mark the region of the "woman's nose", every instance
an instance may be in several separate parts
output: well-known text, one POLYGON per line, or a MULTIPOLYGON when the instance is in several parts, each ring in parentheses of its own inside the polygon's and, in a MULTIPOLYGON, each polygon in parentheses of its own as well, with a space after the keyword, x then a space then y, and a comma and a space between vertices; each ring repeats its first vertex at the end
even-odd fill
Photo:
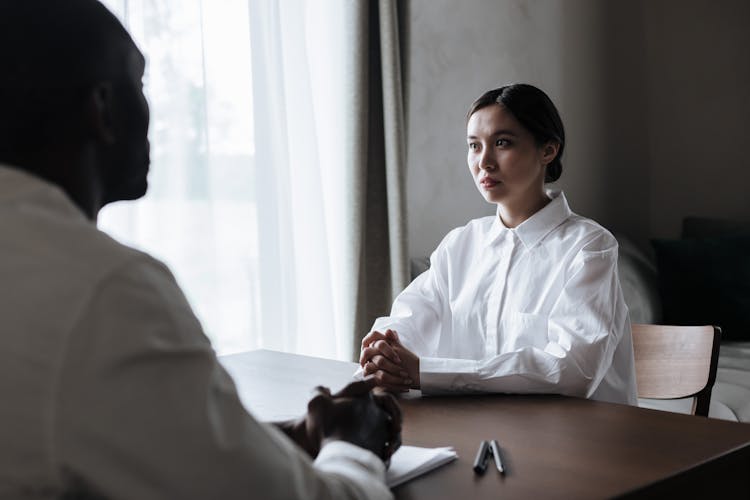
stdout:
POLYGON ((479 158, 479 166, 481 170, 491 171, 495 169, 496 165, 494 157, 485 150, 481 154, 479 158))

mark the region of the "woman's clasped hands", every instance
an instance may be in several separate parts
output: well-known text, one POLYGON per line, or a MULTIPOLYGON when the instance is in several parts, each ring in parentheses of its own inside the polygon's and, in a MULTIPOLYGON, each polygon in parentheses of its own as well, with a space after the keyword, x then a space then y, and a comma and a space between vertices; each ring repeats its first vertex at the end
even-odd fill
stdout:
POLYGON ((377 385, 392 392, 406 392, 411 388, 419 389, 420 385, 419 368, 419 357, 402 345, 396 331, 388 329, 384 332, 372 331, 362 340, 362 349, 359 361, 365 376, 371 375, 375 378, 377 385))

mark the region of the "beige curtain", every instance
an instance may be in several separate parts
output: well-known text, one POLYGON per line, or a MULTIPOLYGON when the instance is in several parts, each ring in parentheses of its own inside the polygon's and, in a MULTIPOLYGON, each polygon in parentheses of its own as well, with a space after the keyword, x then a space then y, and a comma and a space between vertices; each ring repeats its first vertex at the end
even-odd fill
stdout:
POLYGON ((354 334, 354 357, 358 359, 360 342, 376 317, 387 314, 394 297, 409 283, 404 185, 406 132, 403 48, 407 2, 392 0, 355 1, 347 4, 351 17, 351 58, 346 63, 351 66, 350 93, 344 97, 351 100, 353 139, 346 147, 351 162, 349 204, 352 208, 349 229, 352 244, 350 257, 346 263, 351 279, 349 290, 356 295, 356 306, 351 318, 354 334))

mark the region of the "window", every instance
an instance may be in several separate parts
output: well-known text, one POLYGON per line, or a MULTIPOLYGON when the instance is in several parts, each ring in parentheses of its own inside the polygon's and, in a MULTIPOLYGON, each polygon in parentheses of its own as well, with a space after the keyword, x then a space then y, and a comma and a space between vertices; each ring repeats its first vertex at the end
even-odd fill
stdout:
POLYGON ((98 225, 108 233, 163 260, 174 273, 218 353, 267 348, 348 360, 353 346, 350 329, 355 300, 344 291, 351 280, 343 270, 346 240, 348 165, 344 151, 354 132, 346 111, 354 99, 343 61, 353 57, 346 41, 345 2, 310 0, 103 0, 123 22, 146 57, 145 91, 151 107, 151 169, 148 194, 141 200, 111 205, 101 211, 98 225))
POLYGON ((254 143, 251 59, 247 0, 193 1, 104 0, 105 4, 124 22, 148 60, 144 83, 151 110, 150 138, 152 159, 148 194, 141 200, 110 205, 100 212, 99 227, 125 243, 146 251, 168 263, 218 352, 233 352, 259 347, 252 337, 259 325, 257 224, 255 192, 254 143))

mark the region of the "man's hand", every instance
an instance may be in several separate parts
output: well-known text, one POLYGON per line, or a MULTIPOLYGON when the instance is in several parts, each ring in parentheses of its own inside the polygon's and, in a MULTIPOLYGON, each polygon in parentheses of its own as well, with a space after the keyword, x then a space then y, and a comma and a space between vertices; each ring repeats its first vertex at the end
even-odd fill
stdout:
POLYGON ((419 365, 419 358, 413 353, 402 345, 395 331, 388 329, 383 333, 376 331, 371 332, 363 339, 360 360, 365 375, 373 375, 379 386, 391 391, 398 392, 408 391, 409 388, 420 388, 419 365))
POLYGON ((322 387, 316 388, 317 394, 308 404, 308 411, 305 421, 308 442, 317 443, 318 451, 325 439, 335 439, 344 440, 371 451, 387 462, 401 444, 401 433, 402 417, 400 408, 392 395, 371 390, 377 385, 375 379, 371 377, 351 383, 335 394, 331 394, 329 389, 322 387))

